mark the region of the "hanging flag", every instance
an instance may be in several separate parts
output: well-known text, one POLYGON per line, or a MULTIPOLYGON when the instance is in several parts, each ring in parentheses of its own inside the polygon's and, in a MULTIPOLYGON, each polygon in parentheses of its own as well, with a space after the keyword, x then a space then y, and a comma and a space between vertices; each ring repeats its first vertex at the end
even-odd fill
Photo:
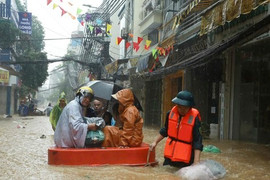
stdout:
POLYGON ((68 13, 71 17, 74 21, 76 18, 76 17, 72 15, 72 14, 68 12, 68 13))
POLYGON ((142 37, 138 37, 138 44, 140 44, 143 39, 142 37))
POLYGON ((122 39, 121 37, 117 37, 116 42, 117 46, 118 45, 121 43, 122 39))
POLYGON ((125 45, 126 49, 128 49, 130 47, 131 43, 127 42, 126 43, 126 47, 125 45))
POLYGON ((91 15, 87 13, 85 17, 85 21, 87 22, 90 21, 91 15))
POLYGON ((130 33, 128 34, 132 39, 134 36, 134 35, 130 33))
POLYGON ((107 24, 107 28, 106 32, 107 34, 111 34, 110 31, 110 30, 112 27, 112 25, 111 24, 107 24))
POLYGON ((163 56, 166 56, 166 51, 163 47, 161 51, 161 52, 163 56))
POLYGON ((82 11, 82 9, 78 8, 77 9, 77 15, 79 15, 82 11))
POLYGON ((133 42, 133 49, 137 50, 135 51, 137 52, 139 48, 140 48, 139 43, 133 42))
POLYGON ((57 8, 58 6, 58 5, 54 3, 53 5, 53 9, 57 8))
POLYGON ((150 47, 151 41, 152 40, 146 40, 146 46, 150 47))
POLYGON ((99 35, 97 34, 102 33, 102 29, 99 27, 97 27, 96 30, 96 35, 99 35))
POLYGON ((158 56, 158 54, 155 54, 154 57, 155 60, 158 56))
POLYGON ((149 49, 150 46, 145 45, 144 49, 146 50, 150 50, 149 49))
POLYGON ((152 56, 154 57, 157 51, 157 49, 153 49, 152 52, 152 56))
POLYGON ((96 23, 99 25, 103 24, 102 23, 102 20, 98 19, 96 19, 96 23))
POLYGON ((140 47, 139 46, 139 45, 135 47, 136 53, 138 51, 140 47))
POLYGON ((93 26, 89 25, 90 32, 92 33, 94 28, 93 26))
POLYGON ((59 7, 62 11, 61 17, 62 16, 66 13, 67 13, 63 8, 59 6, 59 7))
POLYGON ((81 16, 80 18, 79 16, 77 19, 81 25, 82 20, 81 16))
POLYGON ((47 5, 49 5, 52 1, 53 0, 47 0, 47 5))
POLYGON ((155 54, 160 55, 161 55, 161 48, 158 47, 157 49, 157 53, 155 54))

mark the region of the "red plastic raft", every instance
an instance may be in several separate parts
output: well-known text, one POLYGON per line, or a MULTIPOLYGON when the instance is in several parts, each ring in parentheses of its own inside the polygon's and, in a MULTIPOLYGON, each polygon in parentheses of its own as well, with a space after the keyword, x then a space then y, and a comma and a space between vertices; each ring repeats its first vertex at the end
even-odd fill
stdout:
POLYGON ((149 152, 149 144, 143 143, 140 147, 128 148, 83 148, 79 149, 73 148, 62 148, 52 147, 48 149, 48 165, 87 165, 91 166, 110 165, 124 165, 133 166, 156 165, 157 163, 155 159, 155 150, 149 152))

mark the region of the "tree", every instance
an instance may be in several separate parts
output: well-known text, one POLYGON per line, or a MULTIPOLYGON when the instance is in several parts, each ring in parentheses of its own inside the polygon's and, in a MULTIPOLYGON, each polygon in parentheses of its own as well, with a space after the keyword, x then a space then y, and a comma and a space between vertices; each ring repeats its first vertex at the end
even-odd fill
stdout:
POLYGON ((16 27, 11 21, 4 19, 0 19, 0 48, 3 49, 9 49, 16 42, 16 38, 19 34, 19 30, 16 27))
MULTIPOLYGON (((22 83, 26 86, 32 89, 38 89, 38 87, 42 86, 42 85, 45 81, 48 75, 47 71, 48 69, 48 65, 46 64, 23 64, 22 67, 21 76, 22 74, 22 83)), ((28 55, 23 57, 26 58, 29 60, 34 61, 37 59, 44 59, 46 62, 47 58, 45 53, 30 51, 26 53, 24 53, 28 55)))
MULTIPOLYGON (((45 44, 43 40, 45 36, 44 33, 44 29, 37 17, 33 16, 32 19, 32 36, 20 33, 20 41, 16 45, 17 49, 19 50, 20 54, 16 60, 19 61, 33 61, 39 60, 48 61, 46 53, 42 52, 44 48, 45 44)), ((48 63, 37 64, 31 63, 26 64, 21 65, 22 68, 20 72, 21 74, 22 84, 23 84, 20 92, 22 97, 30 93, 35 94, 35 92, 45 81, 48 75, 48 63)), ((24 12, 25 8, 19 0, 15 0, 19 11, 24 12)))

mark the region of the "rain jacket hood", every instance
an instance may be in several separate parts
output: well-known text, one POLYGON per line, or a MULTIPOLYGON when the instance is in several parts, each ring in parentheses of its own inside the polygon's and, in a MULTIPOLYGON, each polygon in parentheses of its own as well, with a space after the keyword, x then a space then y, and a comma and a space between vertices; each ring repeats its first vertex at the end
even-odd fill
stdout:
POLYGON ((53 108, 50 114, 50 118, 49 118, 52 125, 53 130, 55 130, 57 123, 61 114, 63 110, 64 109, 60 107, 60 100, 62 100, 63 99, 67 105, 67 101, 65 95, 65 94, 63 91, 60 95, 56 105, 53 108))
POLYGON ((125 89, 118 91, 115 95, 120 104, 124 106, 125 107, 126 107, 130 106, 134 104, 134 99, 133 92, 129 89, 125 89))

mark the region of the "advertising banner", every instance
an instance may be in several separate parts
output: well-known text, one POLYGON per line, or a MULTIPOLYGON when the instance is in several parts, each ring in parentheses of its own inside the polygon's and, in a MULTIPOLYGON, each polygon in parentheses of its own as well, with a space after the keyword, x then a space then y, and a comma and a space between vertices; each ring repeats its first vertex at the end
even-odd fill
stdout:
POLYGON ((0 68, 0 83, 1 85, 5 85, 9 83, 9 71, 6 70, 2 68, 0 68))
POLYGON ((23 33, 31 35, 32 33, 32 13, 24 12, 18 12, 19 18, 19 28, 23 33))

